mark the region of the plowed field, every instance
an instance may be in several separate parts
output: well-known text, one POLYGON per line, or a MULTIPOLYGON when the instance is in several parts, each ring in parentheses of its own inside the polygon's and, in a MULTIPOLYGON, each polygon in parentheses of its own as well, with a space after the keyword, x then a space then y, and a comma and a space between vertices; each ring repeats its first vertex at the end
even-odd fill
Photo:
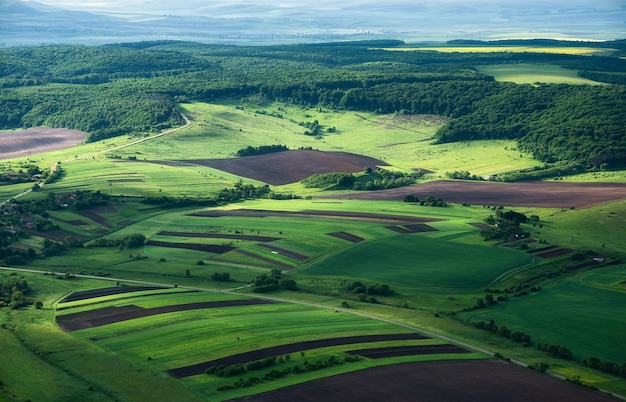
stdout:
POLYGON ((550 208, 585 208, 604 203, 626 199, 626 183, 590 183, 544 182, 497 183, 492 182, 440 180, 394 189, 327 196, 321 196, 317 198, 373 200, 403 200, 405 196, 411 194, 421 199, 429 196, 440 198, 449 203, 467 203, 472 205, 545 207, 550 208))
POLYGON ((22 157, 73 147, 81 143, 86 138, 87 133, 75 130, 58 129, 43 127, 30 128, 32 129, 0 132, 0 160, 22 157))
POLYGON ((281 185, 300 181, 314 174, 337 172, 359 172, 368 167, 374 169, 378 166, 386 166, 385 162, 365 156, 341 152, 322 152, 310 150, 296 150, 231 159, 188 160, 184 162, 207 166, 233 174, 257 180, 272 185, 281 185))

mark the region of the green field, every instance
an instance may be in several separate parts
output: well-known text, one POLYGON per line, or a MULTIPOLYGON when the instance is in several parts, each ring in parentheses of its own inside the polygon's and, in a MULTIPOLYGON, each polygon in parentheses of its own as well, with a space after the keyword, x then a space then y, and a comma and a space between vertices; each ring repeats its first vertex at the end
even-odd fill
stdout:
POLYGON ((574 352, 576 360, 580 360, 595 356, 604 361, 621 362, 626 361, 626 351, 623 347, 623 335, 626 330, 626 324, 622 318, 621 311, 626 302, 623 280, 626 274, 626 266, 620 265, 595 269, 553 284, 547 285, 541 291, 526 297, 517 298, 481 311, 463 314, 467 319, 487 321, 492 318, 499 324, 504 324, 515 330, 526 328, 534 328, 532 335, 535 342, 559 344, 565 342, 574 352))
POLYGON ((425 235, 399 235, 359 243, 347 249, 325 257, 320 261, 304 268, 304 272, 312 275, 327 276, 345 276, 355 278, 361 278, 392 285, 426 288, 457 289, 476 289, 485 287, 502 273, 530 263, 533 259, 527 254, 510 249, 479 245, 472 245, 430 238, 425 235), (389 255, 395 256, 390 260, 389 255))
POLYGON ((525 64, 520 64, 492 65, 479 67, 478 70, 484 74, 493 76, 498 81, 505 81, 514 82, 518 84, 533 84, 544 83, 581 85, 585 84, 590 85, 600 85, 600 83, 587 79, 579 77, 577 71, 566 69, 560 66, 544 64, 525 64))
MULTIPOLYGON (((73 332, 77 338, 94 341, 100 347, 135 364, 160 372, 257 349, 305 341, 365 335, 411 333, 407 329, 385 322, 374 320, 357 315, 310 306, 286 303, 204 309, 156 315, 73 332)), ((433 359, 425 356, 379 359, 375 361, 361 360, 323 370, 290 376, 279 381, 265 382, 258 386, 227 392, 216 390, 220 386, 232 384, 238 377, 219 378, 213 375, 201 374, 180 380, 198 395, 213 400, 223 400, 274 388, 303 380, 380 365, 433 359)), ((63 309, 61 316, 78 312, 113 306, 120 307, 131 304, 145 308, 187 303, 226 300, 240 300, 241 296, 205 292, 179 293, 164 292, 160 295, 144 296, 122 295, 101 297, 81 302, 61 303, 57 306, 63 309)), ((443 342, 433 339, 400 342, 394 341, 352 344, 311 349, 305 349, 300 353, 292 353, 290 359, 273 368, 291 367, 302 364, 304 360, 312 362, 320 361, 331 356, 340 357, 347 351, 357 348, 375 348, 404 345, 431 345, 443 342)), ((470 353, 457 358, 478 358, 485 357, 477 353, 470 353)), ((256 377, 268 373, 269 369, 251 371, 256 377)))
MULTIPOLYGON (((377 158, 404 172, 417 168, 433 171, 422 180, 442 178, 446 172, 460 170, 482 175, 531 168, 539 162, 518 151, 514 141, 495 140, 432 145, 432 136, 445 121, 428 116, 381 115, 299 107, 280 102, 184 103, 184 112, 193 120, 190 126, 149 141, 100 153, 132 139, 118 139, 39 156, 41 163, 63 160, 64 175, 56 182, 26 196, 25 200, 80 190, 97 190, 115 197, 105 207, 83 212, 64 208, 46 212, 61 233, 84 239, 118 239, 140 232, 150 241, 236 247, 224 254, 154 245, 136 247, 85 247, 66 250, 61 255, 31 260, 25 267, 41 271, 95 276, 101 279, 56 279, 56 275, 24 274, 34 290, 33 299, 42 300, 44 309, 3 310, 0 342, 15 351, 11 362, 39 379, 35 389, 24 375, 0 369, 5 395, 37 400, 45 399, 42 389, 54 396, 91 400, 225 400, 368 367, 430 359, 445 360, 459 356, 409 356, 352 362, 228 392, 216 390, 237 380, 203 374, 174 381, 165 370, 285 343, 362 334, 411 332, 403 325, 435 333, 528 363, 549 362, 553 371, 622 393, 626 392, 623 379, 580 366, 582 359, 594 356, 622 364, 626 357, 620 338, 625 329, 621 319, 624 302, 624 265, 607 266, 590 271, 576 271, 539 281, 543 290, 470 312, 487 288, 513 288, 533 277, 572 265, 571 255, 553 259, 539 259, 517 245, 483 241, 478 228, 472 225, 495 213, 490 207, 451 205, 442 209, 400 202, 308 199, 287 200, 247 200, 217 207, 193 206, 168 210, 138 202, 144 196, 208 197, 238 181, 263 184, 195 164, 164 165, 163 161, 211 158, 232 158, 239 148, 282 143, 292 148, 309 147, 320 150, 352 152, 377 158), (148 308, 204 301, 233 300, 254 297, 251 282, 274 269, 281 269, 283 277, 297 281, 299 292, 280 290, 268 296, 281 299, 277 304, 181 311, 135 319, 69 333, 59 330, 53 316, 131 305, 148 308), (565 362, 470 326, 465 320, 493 320, 532 335, 534 342, 563 344, 572 350, 576 362, 565 362), (132 284, 136 280, 176 288, 59 304, 64 296, 76 290, 132 284), (427 224, 437 231, 401 235, 387 227, 402 223, 344 215, 340 213, 383 214, 435 220, 427 224), (362 299, 346 287, 351 281, 390 285, 395 294, 362 299), (304 135, 299 122, 315 120, 337 130, 318 139, 304 135), (329 234, 341 231, 364 239, 356 244, 329 234), (266 243, 231 235, 267 236, 279 239, 266 243), (229 272, 230 282, 214 281, 212 275, 229 272), (231 214, 238 210, 267 211, 260 215, 231 214), (191 216, 195 212, 211 212, 219 216, 191 216), (301 211, 317 211, 311 216, 288 214, 301 211), (297 253, 305 259, 295 259, 282 251, 297 253), (187 233, 179 237, 162 231, 187 233), (189 288, 212 291, 187 292, 189 288), (279 111, 283 118, 270 116, 279 111)), ((582 210, 518 208, 524 215, 538 215, 539 222, 522 226, 538 241, 529 244, 530 250, 550 245, 607 254, 612 260, 624 255, 624 201, 582 210)), ((319 362, 355 348, 351 345, 315 349, 293 354, 281 367, 319 362)), ((609 171, 584 174, 572 180, 623 181, 622 173, 609 171)), ((444 343, 437 339, 357 345, 361 348, 444 343)), ((313 196, 320 192, 295 183, 277 187, 277 191, 313 196)), ((41 250, 42 237, 21 237, 20 246, 41 250)), ((0 187, 7 198, 32 185, 0 187)), ((485 354, 471 353, 462 358, 486 358, 485 354)))
MULTIPOLYGON (((198 165, 169 166, 158 163, 165 160, 232 158, 238 150, 247 146, 281 144, 293 149, 308 147, 323 151, 353 152, 379 159, 399 170, 425 169, 434 173, 426 178, 443 178, 446 172, 462 170, 478 175, 489 175, 534 167, 538 162, 528 155, 518 151, 514 141, 505 140, 481 141, 433 145, 431 139, 444 120, 433 116, 378 115, 371 113, 335 112, 323 109, 297 107, 281 103, 244 104, 242 110, 234 103, 209 104, 205 103, 183 104, 183 111, 193 120, 190 126, 151 141, 123 147, 124 140, 120 138, 58 152, 43 156, 35 162, 45 165, 61 160, 65 174, 63 179, 46 187, 51 191, 66 191, 74 188, 99 190, 113 195, 144 196, 174 195, 195 197, 230 186, 240 177, 198 165), (304 129, 297 123, 316 120, 324 127, 336 127, 336 133, 326 134, 320 139, 304 135, 304 129), (282 118, 270 116, 272 112, 281 112, 282 118), (111 150, 94 154, 93 149, 107 150, 111 150), (254 113, 263 110, 266 114, 254 113)), ((308 194, 313 192, 296 183, 279 187, 281 191, 308 194)), ((246 182, 255 182, 244 178, 246 182)))

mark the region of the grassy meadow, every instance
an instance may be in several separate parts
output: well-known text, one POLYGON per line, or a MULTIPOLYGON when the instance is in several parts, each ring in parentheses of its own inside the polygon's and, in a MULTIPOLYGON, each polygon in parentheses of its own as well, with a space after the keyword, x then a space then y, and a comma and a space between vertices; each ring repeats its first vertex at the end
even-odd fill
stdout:
MULTIPOLYGON (((470 326, 464 320, 492 320, 531 334, 534 341, 562 344, 571 349, 577 361, 592 356, 624 363, 626 352, 619 341, 623 333, 624 265, 612 265, 560 274, 541 283, 542 290, 481 309, 470 310, 485 294, 484 288, 514 287, 540 274, 572 265, 571 254, 553 259, 538 259, 516 245, 485 242, 474 224, 495 213, 491 208, 455 205, 439 208, 390 201, 322 200, 248 200, 212 208, 197 206, 165 210, 137 202, 143 196, 208 197, 238 181, 260 183, 202 166, 185 163, 164 164, 168 161, 233 157, 244 146, 283 144, 294 150, 303 146, 324 151, 351 152, 378 158, 399 170, 425 169, 431 171, 423 180, 445 177, 445 172, 458 170, 483 175, 534 167, 538 162, 516 150, 514 141, 483 141, 432 146, 431 138, 444 121, 430 116, 408 116, 345 112, 247 100, 217 104, 193 103, 181 105, 191 125, 142 143, 131 144, 132 138, 120 138, 37 156, 38 163, 63 162, 64 176, 24 199, 33 199, 84 188, 118 196, 106 207, 84 212, 64 209, 47 213, 62 233, 85 239, 119 239, 139 232, 149 241, 237 247, 223 254, 148 244, 138 247, 86 247, 67 250, 58 256, 33 260, 23 267, 40 271, 88 275, 101 278, 58 279, 55 275, 22 273, 33 289, 32 298, 43 302, 44 309, 1 310, 0 346, 15 351, 8 360, 20 370, 0 368, 1 398, 41 400, 47 396, 89 401, 128 400, 225 400, 361 368, 427 359, 451 359, 447 355, 365 359, 227 392, 216 390, 237 380, 202 374, 174 381, 165 370, 284 343, 351 335, 409 332, 420 328, 528 363, 549 362, 551 370, 626 394, 625 380, 564 361, 470 326), (276 304, 193 310, 151 316, 67 333, 58 328, 53 316, 110 307, 136 306, 147 308, 204 301, 233 300, 255 297, 251 284, 257 276, 268 273, 279 268, 285 278, 296 280, 300 291, 279 290, 269 296, 279 299, 276 304), (74 291, 130 284, 135 280, 177 288, 64 303, 60 299, 74 291), (340 216, 340 212, 393 215, 435 219, 427 224, 437 231, 401 235, 387 227, 395 224, 379 219, 340 216), (345 284, 355 281, 390 285, 396 294, 377 297, 376 304, 360 299, 345 284), (323 129, 335 127, 318 138, 306 136, 300 123, 318 120, 323 129), (329 234, 341 231, 363 239, 356 244, 329 234), (278 239, 267 243, 232 235, 264 236, 278 239), (229 272, 230 282, 214 281, 213 273, 229 272), (281 212, 316 211, 316 217, 281 212), (192 216, 193 212, 213 212, 216 216, 192 216), (305 256, 298 260, 283 250, 305 256)), ((551 245, 601 253, 615 260, 625 255, 625 201, 579 210, 519 208, 519 212, 540 217, 537 225, 523 225, 538 241, 527 246, 532 250, 551 245)), ((352 345, 316 349, 294 354, 282 367, 321 361, 353 349, 352 345)), ((625 181, 621 172, 599 172, 570 179, 583 181, 625 181)), ((277 187, 277 191, 311 196, 317 191, 295 183, 277 187)), ((0 186, 0 196, 9 198, 33 185, 0 186)), ((42 237, 20 238, 21 245, 41 249, 42 237)), ((437 339, 409 341, 408 345, 444 343, 437 339)), ((486 354, 470 353, 462 358, 487 358, 486 354)), ((521 66, 531 75, 536 66, 521 66)), ((400 346, 400 342, 387 342, 382 346, 400 346)), ((551 70, 557 76, 567 72, 551 70)))

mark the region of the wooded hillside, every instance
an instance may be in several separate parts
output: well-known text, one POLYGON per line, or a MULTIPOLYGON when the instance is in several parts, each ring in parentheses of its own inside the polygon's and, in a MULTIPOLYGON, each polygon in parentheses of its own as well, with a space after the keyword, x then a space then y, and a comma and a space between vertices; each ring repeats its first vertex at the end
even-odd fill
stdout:
MULTIPOLYGON (((0 129, 43 125, 83 130, 90 133, 89 142, 124 134, 143 134, 182 124, 182 117, 175 107, 176 102, 191 100, 211 101, 256 96, 303 105, 384 113, 435 114, 452 118, 437 134, 437 142, 500 138, 518 139, 520 149, 530 152, 540 161, 577 163, 589 168, 626 167, 626 91, 623 85, 626 75, 626 60, 608 56, 586 56, 527 53, 440 53, 429 51, 387 51, 373 49, 403 45, 398 40, 333 44, 262 47, 220 46, 181 42, 149 42, 92 47, 82 46, 61 46, 0 49, 0 129), (549 63, 580 71, 581 76, 607 82, 613 85, 587 85, 543 84, 535 86, 500 82, 478 72, 475 65, 522 63, 549 63)), ((622 49, 623 41, 594 45, 622 49)))

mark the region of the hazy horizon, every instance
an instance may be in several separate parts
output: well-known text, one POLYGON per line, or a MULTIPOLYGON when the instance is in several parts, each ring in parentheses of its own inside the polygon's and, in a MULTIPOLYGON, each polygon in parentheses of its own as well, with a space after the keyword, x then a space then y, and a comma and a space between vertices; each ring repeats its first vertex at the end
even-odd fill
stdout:
MULTIPOLYGON (((56 34, 44 36, 45 40, 55 41, 55 35, 67 36, 67 30, 61 32, 63 26, 71 26, 78 36, 75 40, 86 42, 119 40, 120 35, 134 41, 153 38, 246 43, 303 42, 381 38, 400 39, 409 42, 460 39, 490 40, 507 39, 613 40, 626 38, 626 4, 621 0, 575 0, 567 1, 511 0, 504 2, 493 0, 424 0, 420 1, 392 0, 385 2, 369 0, 318 0, 314 2, 301 2, 293 0, 216 0, 208 2, 201 0, 110 0, 81 2, 73 0, 43 0, 37 1, 19 0, 30 6, 41 4, 73 11, 89 12, 115 18, 115 20, 89 22, 71 15, 56 25, 46 16, 55 15, 46 7, 35 22, 29 22, 36 26, 50 24, 49 31, 56 34)), ((29 25, 8 18, 5 25, 13 24, 16 32, 29 25)), ((0 0, 6 4, 17 0, 0 0)))

